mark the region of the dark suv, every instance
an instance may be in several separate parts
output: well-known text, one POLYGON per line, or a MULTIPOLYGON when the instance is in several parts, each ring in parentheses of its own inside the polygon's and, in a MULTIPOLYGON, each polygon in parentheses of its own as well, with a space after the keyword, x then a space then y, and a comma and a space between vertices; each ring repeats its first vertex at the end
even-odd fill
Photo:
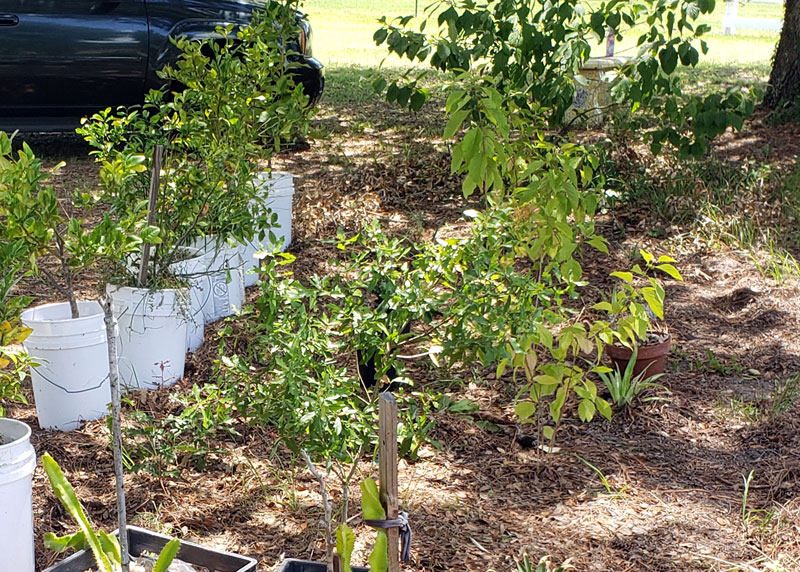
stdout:
MULTIPOLYGON (((65 130, 75 127, 80 117, 106 107, 141 103, 146 92, 163 84, 157 73, 164 65, 174 62, 179 54, 169 39, 172 35, 201 39, 212 37, 218 26, 246 24, 261 4, 258 0, 0 0, 0 129, 43 130, 65 130)), ((300 54, 292 71, 312 101, 318 100, 324 86, 323 66, 311 56, 310 27, 304 15, 298 13, 300 36, 297 41, 300 54)))

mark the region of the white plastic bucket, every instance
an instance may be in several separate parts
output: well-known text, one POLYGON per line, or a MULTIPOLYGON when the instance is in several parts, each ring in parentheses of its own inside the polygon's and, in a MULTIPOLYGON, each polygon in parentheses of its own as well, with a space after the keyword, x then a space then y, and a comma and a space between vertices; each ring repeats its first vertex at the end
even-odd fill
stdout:
POLYGON ((21 316, 22 322, 33 331, 23 343, 26 350, 38 366, 30 368, 39 425, 43 428, 67 431, 77 429, 83 421, 101 418, 107 414, 110 397, 108 350, 103 310, 99 303, 92 301, 79 301, 78 306, 80 317, 74 320, 68 303, 57 303, 40 306, 24 311, 21 316))
POLYGON ((240 245, 239 249, 242 260, 243 283, 245 287, 253 286, 258 283, 258 272, 260 265, 260 261, 256 254, 263 250, 260 239, 257 237, 240 245))
POLYGON ((294 192, 294 181, 291 173, 273 171, 259 173, 257 177, 261 191, 260 197, 265 207, 277 215, 277 226, 271 229, 282 252, 290 246, 292 239, 292 213, 294 192))
POLYGON ((178 277, 188 281, 190 289, 190 315, 187 327, 187 351, 195 351, 202 346, 204 339, 204 327, 205 321, 203 311, 203 307, 210 288, 210 280, 208 274, 208 258, 207 254, 198 249, 192 248, 189 259, 183 260, 170 265, 170 270, 178 277))
POLYGON ((11 419, 0 418, 0 572, 35 572, 33 519, 32 504, 32 474, 36 465, 36 453, 30 442, 31 429, 24 423, 11 419))
POLYGON ((268 210, 277 215, 276 226, 266 229, 262 229, 266 234, 265 240, 261 240, 257 237, 242 246, 242 255, 244 263, 245 286, 254 286, 258 280, 257 269, 260 263, 257 253, 267 248, 271 249, 277 246, 280 251, 286 250, 292 242, 292 213, 294 190, 294 182, 292 173, 276 171, 266 171, 258 173, 254 180, 259 197, 254 201, 253 208, 268 210), (273 245, 268 238, 270 231, 274 236, 276 241, 273 245))
POLYGON ((152 290, 107 285, 107 291, 112 301, 112 310, 118 324, 117 342, 120 382, 126 389, 156 389, 172 385, 183 377, 186 353, 186 341, 191 308, 189 289, 176 289, 152 290))
POLYGON ((205 322, 210 323, 239 312, 244 304, 245 296, 245 290, 242 254, 238 245, 216 244, 212 237, 201 237, 192 242, 192 247, 198 248, 205 253, 206 269, 206 280, 199 286, 202 299, 201 304, 205 322))

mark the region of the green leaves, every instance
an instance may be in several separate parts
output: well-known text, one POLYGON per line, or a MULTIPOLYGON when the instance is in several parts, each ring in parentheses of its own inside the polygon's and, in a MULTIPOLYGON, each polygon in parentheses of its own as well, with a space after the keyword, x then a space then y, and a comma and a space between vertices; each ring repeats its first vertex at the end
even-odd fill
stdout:
POLYGON ((55 461, 49 454, 45 453, 42 457, 42 463, 55 495, 69 514, 77 523, 86 543, 90 548, 100 572, 116 572, 109 555, 103 549, 99 538, 92 528, 75 493, 74 489, 64 475, 61 469, 55 461))
POLYGON ((517 403, 514 410, 517 417, 523 422, 528 420, 532 417, 536 410, 536 405, 529 401, 522 401, 517 403))
POLYGON ((384 520, 386 516, 385 510, 381 502, 377 484, 372 478, 368 478, 361 481, 360 486, 362 495, 361 497, 362 515, 365 520, 384 520))
POLYGON ((664 304, 664 295, 663 288, 659 290, 654 287, 641 288, 640 293, 647 303, 652 312, 660 319, 664 320, 664 312, 663 308, 664 304))
POLYGON ((663 72, 667 74, 672 74, 676 69, 678 61, 678 53, 672 45, 667 45, 658 54, 659 59, 663 72))
POLYGON ((607 420, 611 420, 612 414, 612 410, 610 404, 605 400, 601 398, 597 398, 595 401, 595 405, 598 412, 607 420))
POLYGON ((102 549, 109 557, 110 561, 117 567, 121 561, 121 548, 118 539, 114 536, 109 534, 101 530, 97 532, 102 549))
MULTIPOLYGON (((146 215, 151 162, 156 145, 164 147, 155 229, 142 224, 122 224, 134 217, 120 216, 119 224, 139 239, 155 245, 149 274, 152 284, 169 277, 169 266, 192 239, 208 233, 245 243, 263 231, 265 238, 276 221, 270 212, 252 205, 263 203, 264 188, 252 180, 261 162, 269 159, 288 140, 308 133, 311 108, 301 86, 294 81, 294 53, 298 31, 296 1, 264 3, 248 26, 219 28, 216 35, 203 41, 179 37, 174 42, 181 55, 175 65, 161 71, 162 78, 187 87, 167 97, 166 91, 150 91, 144 105, 94 114, 80 129, 102 169, 103 199, 111 205, 114 213, 146 215)), ((413 96, 412 106, 421 106, 424 89, 413 96)), ((115 273, 125 275, 128 269, 118 263, 115 273)), ((116 261, 123 259, 124 252, 116 251, 116 261)), ((131 239, 124 244, 135 245, 137 241, 131 239)), ((106 242, 104 252, 113 250, 106 242)))
POLYGON ((596 409, 594 404, 591 400, 587 399, 582 399, 579 404, 578 409, 578 413, 581 420, 585 422, 591 421, 594 416, 596 409))
MULTIPOLYGON (((697 24, 698 17, 713 12, 713 0, 606 2, 596 5, 570 0, 554 3, 517 0, 491 0, 481 5, 468 1, 449 2, 438 0, 423 19, 418 31, 411 28, 413 20, 409 18, 384 19, 373 37, 378 45, 385 44, 390 52, 412 61, 427 61, 430 67, 455 74, 452 84, 458 88, 499 89, 507 99, 507 117, 518 111, 532 112, 552 126, 561 123, 573 101, 581 70, 591 53, 589 38, 601 43, 608 27, 614 30, 618 41, 624 41, 629 33, 639 34, 636 44, 640 49, 629 65, 623 66, 610 87, 616 104, 635 110, 647 108, 680 133, 690 127, 693 119, 688 113, 678 117, 665 111, 662 105, 664 99, 684 97, 675 75, 678 65, 697 66, 699 59, 697 41, 705 54, 707 47, 701 37, 711 29, 705 24, 697 24)), ((660 143, 653 139, 651 147, 658 152, 666 140, 686 153, 701 154, 707 141, 664 137, 660 143)), ((406 105, 411 99, 410 93, 389 90, 388 99, 406 105)), ((423 72, 409 70, 405 76, 414 77, 423 72)), ((729 116, 727 125, 735 125, 739 120, 729 116)))
POLYGON ((386 572, 388 569, 388 538, 385 532, 381 531, 378 531, 376 537, 374 548, 369 558, 369 566, 370 572, 386 572))
POLYGON ((407 107, 412 111, 419 111, 428 99, 429 95, 429 90, 425 88, 420 88, 416 81, 401 84, 398 80, 387 84, 386 79, 379 78, 373 82, 373 87, 378 91, 383 91, 385 88, 385 96, 388 102, 397 104, 402 107, 407 107))
MULTIPOLYGON (((162 550, 153 568, 153 572, 166 572, 174 559, 176 558, 180 549, 180 541, 177 539, 171 539, 162 550)), ((343 572, 347 572, 346 568, 343 572)))
MULTIPOLYGON (((362 517, 366 520, 386 520, 386 514, 381 502, 377 484, 372 478, 368 478, 360 482, 361 494, 362 517)), ((385 532, 380 529, 377 533, 375 544, 369 559, 370 571, 381 572, 388 570, 388 540, 385 532)), ((338 545, 338 535, 337 537, 337 547, 338 545)))
POLYGON ((680 273, 674 265, 670 264, 658 264, 654 266, 671 277, 676 280, 683 281, 682 277, 680 273))
POLYGON ((61 553, 67 550, 83 550, 87 545, 86 537, 83 531, 77 531, 76 533, 59 537, 51 532, 46 532, 43 538, 43 543, 45 547, 57 553, 61 553))
POLYGON ((342 524, 337 527, 335 532, 336 540, 336 550, 341 559, 341 572, 351 572, 351 558, 355 543, 355 534, 346 524, 342 524))
POLYGON ((644 340, 650 326, 650 318, 646 310, 648 310, 658 319, 664 320, 665 291, 663 286, 652 274, 657 271, 677 280, 682 280, 680 273, 673 264, 674 259, 665 255, 657 257, 646 251, 639 250, 645 264, 643 269, 639 264, 635 264, 629 272, 614 271, 610 274, 624 282, 614 291, 608 299, 595 304, 592 309, 610 314, 612 324, 599 323, 594 330, 603 340, 609 343, 614 339, 629 347, 634 347, 638 340, 644 340), (646 281, 646 285, 640 286, 642 280, 646 281))
POLYGON ((619 278, 624 281, 628 283, 633 283, 633 272, 628 272, 614 271, 609 275, 619 278))
POLYGON ((4 157, 10 155, 12 150, 12 136, 9 136, 6 132, 0 131, 0 157, 4 157))
MULTIPOLYGON (((102 531, 94 532, 72 486, 57 463, 49 454, 45 452, 42 456, 42 463, 54 493, 68 513, 76 522, 81 529, 74 534, 58 537, 51 533, 46 533, 44 539, 45 546, 60 553, 68 549, 83 549, 86 545, 90 548, 100 572, 119 572, 121 568, 121 557, 119 541, 115 537, 102 531)), ((166 572, 179 551, 180 543, 177 539, 172 539, 162 550, 152 572, 166 572)))
POLYGON ((598 374, 604 383, 611 397, 612 401, 620 410, 630 406, 639 395, 649 390, 662 387, 654 382, 664 375, 659 374, 648 377, 646 370, 637 375, 633 374, 639 348, 634 347, 631 357, 624 370, 616 369, 612 371, 599 371, 598 374))
POLYGON ((385 28, 377 29, 373 35, 373 39, 376 45, 380 45, 379 46, 385 42, 389 34, 389 30, 385 28))
MULTIPOLYGON (((80 274, 101 260, 117 264, 127 253, 137 248, 142 241, 137 234, 145 214, 134 205, 127 205, 113 220, 107 212, 99 224, 93 227, 78 217, 67 217, 59 206, 55 191, 47 183, 50 177, 29 147, 25 143, 15 159, 7 145, 1 145, 7 152, 0 156, 0 214, 4 222, 1 234, 4 240, 20 243, 26 251, 28 265, 44 283, 72 301, 76 298, 70 287, 80 274), (62 264, 58 266, 61 276, 39 273, 37 261, 41 256, 53 256, 62 264)), ((118 169, 108 168, 101 173, 101 180, 112 180, 121 176, 118 169)), ((127 168, 138 169, 138 161, 132 159, 127 168)), ((158 237, 151 232, 146 239, 155 241, 158 237)), ((11 141, 7 135, 0 134, 0 140, 11 141)), ((94 200, 88 200, 86 207, 93 207, 94 200)))
POLYGON ((27 264, 29 254, 27 246, 24 241, 0 241, 0 266, 5 270, 0 276, 0 417, 6 414, 2 403, 13 402, 28 403, 21 389, 21 383, 27 376, 27 367, 31 361, 21 346, 22 342, 32 333, 32 329, 26 327, 21 323, 20 316, 22 310, 32 302, 33 298, 29 296, 18 296, 13 294, 21 278, 28 273, 23 270, 27 264))
POLYGON ((451 139, 470 113, 468 110, 458 110, 452 114, 448 120, 443 133, 443 137, 446 139, 451 139))

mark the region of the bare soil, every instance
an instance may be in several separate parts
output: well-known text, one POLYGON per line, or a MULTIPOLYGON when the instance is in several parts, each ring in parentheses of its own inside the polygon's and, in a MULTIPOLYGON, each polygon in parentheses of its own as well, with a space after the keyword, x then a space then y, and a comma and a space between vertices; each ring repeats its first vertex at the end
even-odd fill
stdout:
MULTIPOLYGON (((417 463, 400 462, 400 492, 414 529, 413 562, 404 568, 420 571, 466 570, 475 572, 515 570, 514 559, 526 550, 534 560, 549 553, 557 563, 569 558, 580 571, 640 571, 763 570, 768 562, 780 562, 786 570, 800 570, 800 411, 796 402, 780 413, 775 406, 775 389, 800 371, 800 304, 796 281, 777 282, 760 276, 750 256, 724 247, 714 251, 647 237, 646 213, 603 219, 617 260, 588 254, 583 267, 601 282, 609 271, 629 264, 625 256, 641 246, 676 256, 685 281, 668 285, 667 315, 674 345, 663 390, 631 411, 617 414, 611 422, 566 422, 559 434, 557 454, 523 447, 514 435, 526 429, 513 424, 513 382, 480 370, 451 392, 454 399, 469 398, 481 406, 479 416, 438 413, 432 436, 442 447, 425 446, 417 463), (475 422, 486 418, 502 421, 494 433, 475 422), (624 239, 612 231, 617 221, 625 220, 624 239), (747 501, 743 503, 746 478, 752 472, 747 501)), ((331 139, 312 143, 310 150, 282 155, 275 165, 297 174, 295 239, 291 248, 301 273, 323 270, 331 250, 317 242, 341 228, 352 231, 376 217, 388 228, 424 239, 446 223, 457 221, 467 204, 459 195, 459 181, 450 174, 446 147, 422 133, 437 124, 430 114, 413 117, 414 126, 394 129, 409 117, 379 106, 359 112, 372 122, 359 132, 351 115, 324 106, 319 121, 331 139)), ((205 472, 185 467, 177 478, 157 478, 144 473, 126 475, 128 510, 134 523, 259 559, 259 571, 273 571, 284 556, 321 559, 319 495, 312 477, 284 452, 272 454, 276 436, 268 429, 250 429, 241 439, 218 443, 225 453, 213 459, 205 472)), ((38 431, 34 407, 12 407, 9 414, 32 425, 37 452, 49 452, 61 463, 95 523, 109 529, 116 528, 108 430, 102 420, 73 433, 38 431)), ((59 558, 41 547, 44 531, 69 532, 74 527, 49 490, 42 470, 33 475, 38 565, 43 569, 59 558)), ((62 188, 95 184, 94 172, 81 144, 65 137, 38 141, 48 158, 68 161, 60 177, 62 188)), ((192 378, 146 398, 150 407, 167 406, 167 393, 183 390, 209 374, 215 343, 193 357, 192 378)), ((374 533, 358 524, 356 562, 363 562, 374 533)), ((719 152, 738 155, 743 141, 732 137, 719 152)), ((769 142, 778 136, 759 124, 752 135, 769 142)), ((41 301, 48 294, 34 289, 41 301)))

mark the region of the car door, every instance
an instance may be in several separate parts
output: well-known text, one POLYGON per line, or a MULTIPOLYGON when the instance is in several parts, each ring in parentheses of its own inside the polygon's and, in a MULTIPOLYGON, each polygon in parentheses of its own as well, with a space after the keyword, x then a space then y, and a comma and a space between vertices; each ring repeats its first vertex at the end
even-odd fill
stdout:
POLYGON ((73 111, 137 102, 142 98, 148 55, 148 31, 145 0, 0 0, 0 107, 22 113, 43 109, 73 111))

